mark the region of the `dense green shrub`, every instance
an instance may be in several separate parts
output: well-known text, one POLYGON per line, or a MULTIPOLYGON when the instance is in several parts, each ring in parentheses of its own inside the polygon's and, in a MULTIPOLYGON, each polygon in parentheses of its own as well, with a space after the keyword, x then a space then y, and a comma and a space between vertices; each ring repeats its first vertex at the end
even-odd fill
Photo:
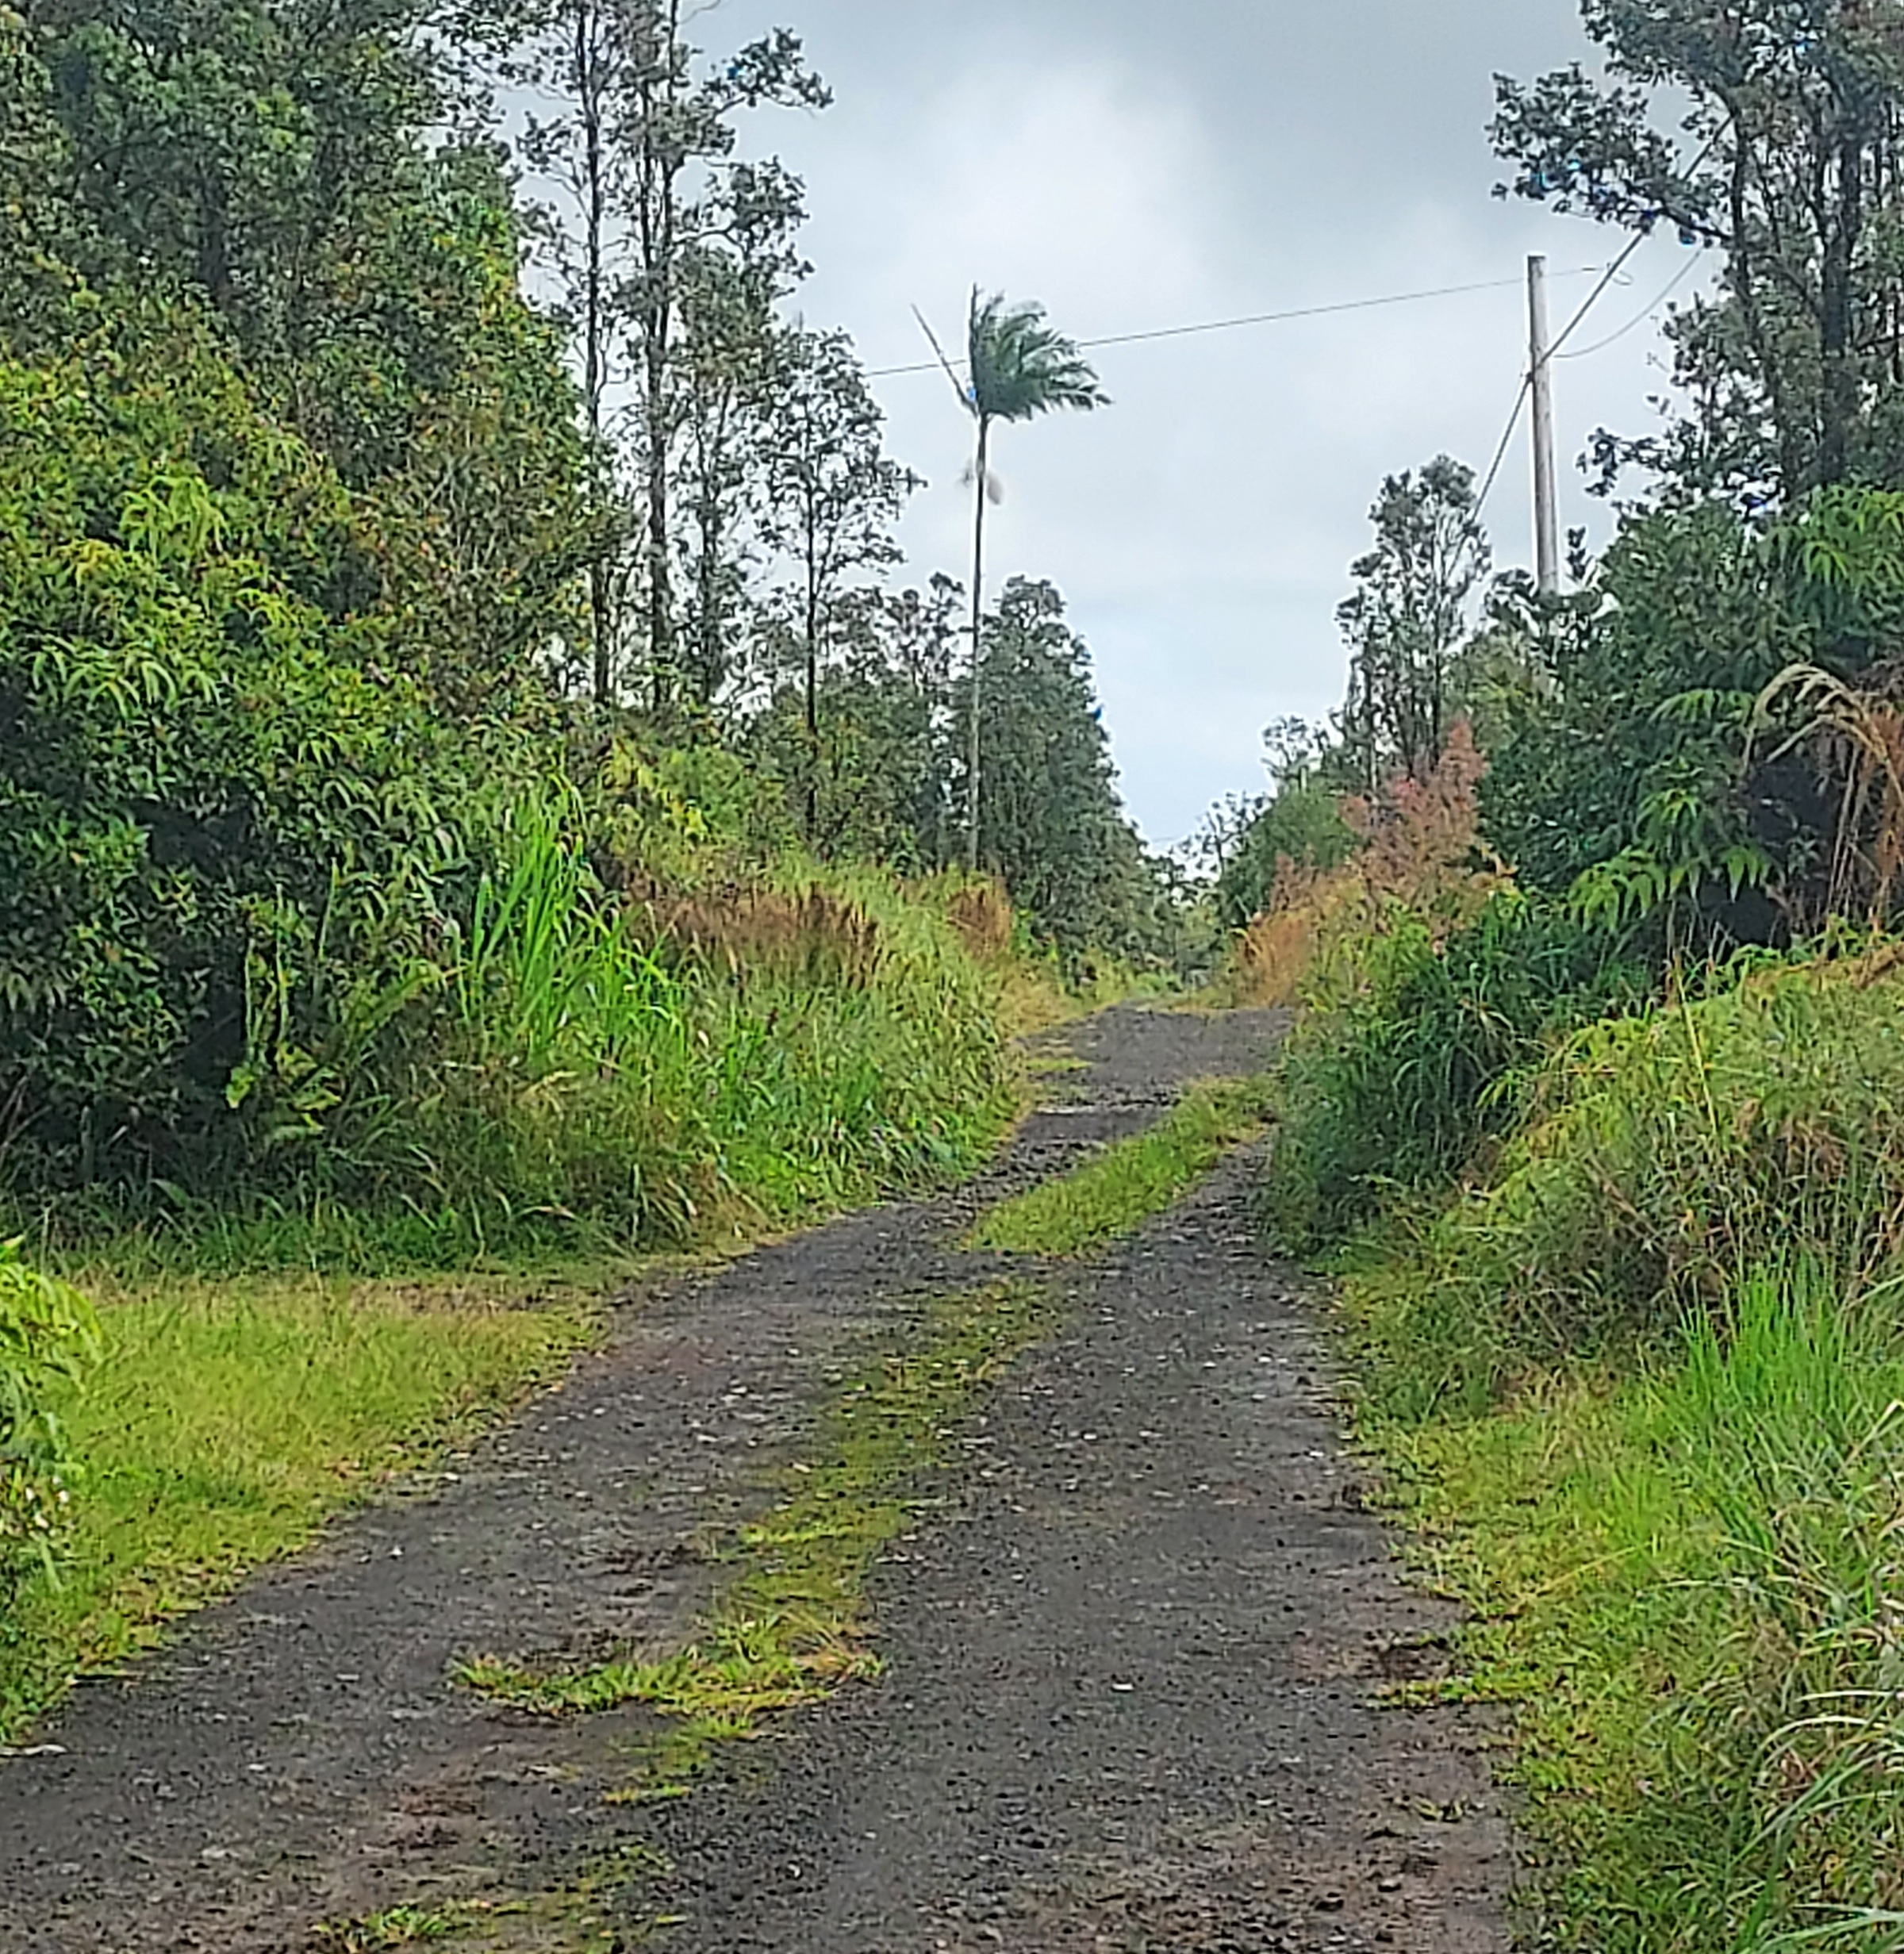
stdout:
POLYGON ((1741 1288, 1752 1271, 1783 1257, 1810 1257, 1852 1298, 1890 1274, 1904 1250, 1904 985, 1894 950, 1874 954, 1717 973, 1706 990, 1580 1030, 1556 1051, 1528 1088, 1524 1126, 1505 1144, 1489 1176, 1438 1215, 1411 1247, 1360 1284, 1366 1315, 1387 1348, 1411 1353, 1400 1369, 1418 1413, 1448 1396, 1476 1409, 1489 1403, 1503 1380, 1537 1368, 1672 1343, 1687 1320, 1709 1318, 1726 1334, 1741 1288))
POLYGON ((1557 1054, 1536 1088, 1530 1122, 1507 1150, 1495 1181, 1453 1209, 1437 1230, 1437 1249, 1515 1332, 1549 1349, 1589 1349, 1610 1330, 1646 1332, 1675 1324, 1685 1308, 1716 1304, 1755 1266, 1777 1255, 1810 1251, 1856 1284, 1904 1250, 1904 987, 1889 953, 1721 976, 1708 992, 1581 1031, 1557 1054))
POLYGON ((1656 916, 1691 954, 1723 953, 1741 943, 1787 943, 1853 904, 1841 855, 1872 846, 1869 831, 1838 835, 1844 786, 1795 694, 1767 716, 1766 689, 1796 666, 1854 685, 1883 676, 1904 610, 1904 497, 1893 492, 1841 488, 1822 493, 1771 524, 1752 523, 1719 505, 1668 509, 1630 518, 1583 590, 1545 617, 1539 651, 1541 678, 1514 710, 1480 789, 1484 833, 1526 887, 1626 917, 1656 916))
POLYGON ((97 1326, 89 1305, 75 1289, 27 1265, 17 1243, 0 1243, 0 1621, 25 1576, 52 1566, 66 1522, 70 1466, 62 1427, 48 1399, 52 1387, 75 1383, 98 1350, 97 1326))
POLYGON ((121 321, 41 364, 0 363, 0 1102, 10 1109, 13 1161, 43 1177, 204 1176, 223 1165, 216 1140, 232 1127, 225 1088, 246 1050, 247 965, 301 939, 337 985, 381 981, 409 956, 440 899, 426 881, 458 848, 445 811, 459 804, 473 754, 447 735, 419 681, 396 669, 389 620, 331 615, 334 584, 351 574, 351 505, 326 466, 262 415, 209 340, 181 329, 152 337, 121 321))
POLYGON ((1538 1061, 1557 1033, 1645 992, 1646 975, 1614 934, 1576 919, 1555 905, 1505 890, 1491 897, 1477 919, 1438 945, 1426 922, 1401 910, 1358 958, 1357 981, 1345 997, 1319 1003, 1290 1040, 1280 1073, 1280 1127, 1269 1174, 1268 1205, 1273 1227, 1289 1246, 1312 1250, 1371 1217, 1385 1195, 1444 1186, 1466 1165, 1482 1142, 1511 1124, 1515 1108, 1505 1088, 1514 1073, 1538 1061))

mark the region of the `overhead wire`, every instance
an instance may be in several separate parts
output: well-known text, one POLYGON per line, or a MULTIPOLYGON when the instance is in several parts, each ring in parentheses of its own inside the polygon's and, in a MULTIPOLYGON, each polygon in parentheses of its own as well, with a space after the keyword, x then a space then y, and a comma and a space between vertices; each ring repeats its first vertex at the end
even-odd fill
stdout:
MULTIPOLYGON (((1515 287, 1522 282, 1518 278, 1489 280, 1237 317, 1083 340, 1077 343, 1084 350, 1165 340, 1265 324, 1338 315, 1515 287)), ((942 370, 939 359, 869 370, 868 378, 893 377, 942 370)), ((1557 277, 1585 277, 1599 267, 1589 266, 1554 274, 1557 277)))
POLYGON ((1635 315, 1615 332, 1588 346, 1557 355, 1558 358, 1570 361, 1589 357, 1616 344, 1655 317, 1661 306, 1678 290, 1700 263, 1702 253, 1691 256, 1671 281, 1644 309, 1635 315))
MULTIPOLYGON (((1476 528, 1499 478, 1533 386, 1534 370, 1532 363, 1522 374, 1507 420, 1469 520, 1476 528)), ((1550 344, 1543 363, 1551 365, 1562 347, 1615 281, 1649 234, 1643 232, 1637 235, 1613 262, 1606 267, 1592 292, 1558 336, 1550 344)))
POLYGON ((1523 373, 1518 390, 1482 488, 1474 505, 1470 520, 1477 528, 1489 498, 1497 483, 1532 387, 1531 373, 1523 373))

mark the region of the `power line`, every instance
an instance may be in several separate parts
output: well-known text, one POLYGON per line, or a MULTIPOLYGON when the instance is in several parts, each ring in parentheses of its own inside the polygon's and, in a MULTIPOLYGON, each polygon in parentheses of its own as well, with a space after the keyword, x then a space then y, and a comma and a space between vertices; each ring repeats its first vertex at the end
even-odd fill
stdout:
MULTIPOLYGON (((1682 268, 1672 283, 1642 313, 1603 340, 1564 356, 1561 351, 1643 244, 1649 240, 1650 231, 1638 232, 1611 264, 1607 267, 1591 293, 1549 347, 1545 362, 1551 365, 1557 358, 1585 358, 1619 340, 1651 315, 1688 274, 1698 261, 1695 258, 1682 268)), ((1531 370, 1523 374, 1491 465, 1475 505, 1472 520, 1477 524, 1500 474, 1533 385, 1531 370)))
POLYGON ((1531 390, 1531 374, 1523 373, 1517 394, 1480 495, 1476 500, 1471 520, 1477 528, 1488 501, 1497 482, 1531 390))
MULTIPOLYGON (((1532 367, 1524 371, 1507 422, 1470 520, 1477 528, 1488 500, 1497 482, 1533 387, 1532 367)), ((1614 262, 1606 267, 1592 292, 1548 349, 1545 363, 1550 365, 1565 343, 1579 328, 1646 238, 1645 232, 1637 235, 1614 262)))
POLYGON ((1595 288, 1564 329, 1549 344, 1546 357, 1548 364, 1553 362, 1644 243, 1647 242, 1650 233, 1644 231, 1637 234, 1617 258, 1607 267, 1595 288))
MULTIPOLYGON (((1239 317, 1084 340, 1077 343, 1082 348, 1090 349, 1158 341, 1260 325, 1353 313, 1518 286, 1518 278, 1491 280, 1239 317)), ((892 377, 940 370, 938 363, 929 361, 869 370, 868 378, 892 377)), ((1560 277, 1587 275, 1599 267, 1587 267, 1554 275, 1560 277)))
POLYGON ((1643 309, 1613 333, 1591 345, 1558 356, 1569 361, 1589 357, 1622 340, 1642 324, 1653 319, 1666 301, 1671 298, 1699 264, 1702 253, 1690 257, 1666 287, 1643 309))

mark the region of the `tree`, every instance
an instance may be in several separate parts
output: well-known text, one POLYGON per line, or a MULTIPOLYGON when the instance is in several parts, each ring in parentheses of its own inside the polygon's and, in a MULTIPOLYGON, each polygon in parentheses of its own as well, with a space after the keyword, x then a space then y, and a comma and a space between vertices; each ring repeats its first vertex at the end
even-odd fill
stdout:
POLYGON ((1218 920, 1226 928, 1239 929, 1269 908, 1286 866, 1309 870, 1332 869, 1353 853, 1356 839, 1342 812, 1342 792, 1329 777, 1331 759, 1339 762, 1321 729, 1296 716, 1273 721, 1263 734, 1264 759, 1271 785, 1269 793, 1219 806, 1209 820, 1223 826, 1225 846, 1219 851, 1214 896, 1218 920), (1238 831, 1235 813, 1248 816, 1238 831))
POLYGON ((25 18, 0 5, 0 343, 21 347, 44 339, 49 322, 63 319, 64 298, 79 255, 74 210, 59 191, 71 176, 71 163, 66 136, 54 113, 52 83, 25 18))
POLYGON ((822 108, 831 99, 823 83, 806 67, 798 37, 781 29, 747 45, 697 82, 693 74, 694 52, 682 37, 685 0, 659 0, 650 8, 646 56, 631 71, 622 131, 629 165, 624 213, 631 258, 624 288, 644 500, 643 592, 651 702, 658 712, 674 705, 685 688, 677 636, 671 551, 675 451, 685 417, 681 389, 685 296, 706 255, 732 241, 750 207, 742 166, 736 162, 735 117, 740 110, 770 105, 822 108))
POLYGON ((901 560, 892 531, 919 478, 884 453, 882 417, 848 337, 841 332, 814 333, 798 328, 782 338, 765 433, 766 539, 794 559, 808 752, 805 808, 808 839, 817 834, 820 772, 819 683, 834 615, 846 578, 886 567, 901 560))
POLYGON ((1501 77, 1493 140, 1515 170, 1514 193, 1643 234, 1666 225, 1689 246, 1714 245, 1725 254, 1719 295, 1682 309, 1671 325, 1679 379, 1696 404, 1660 440, 1600 440, 1607 478, 1628 460, 1654 466, 1695 492, 1716 487, 1751 501, 1792 499, 1811 487, 1851 479, 1904 481, 1904 177, 1898 170, 1904 9, 1894 0, 1583 0, 1587 29, 1606 51, 1610 82, 1590 80, 1576 65, 1526 86, 1501 77), (1656 126, 1660 111, 1683 112, 1679 138, 1656 126))
POLYGON ((1140 949, 1156 895, 1155 873, 1119 802, 1107 739, 1091 682, 1088 648, 1068 627, 1062 596, 1049 583, 1013 578, 986 624, 980 666, 954 692, 958 731, 968 735, 975 696, 995 702, 982 812, 989 857, 1040 936, 1074 958, 1093 948, 1113 951, 1140 949))
POLYGON ((1419 471, 1388 478, 1369 514, 1377 536, 1375 547, 1352 566, 1358 589, 1338 609, 1338 620, 1352 653, 1349 694, 1342 722, 1344 741, 1363 789, 1372 791, 1392 771, 1419 777, 1438 764, 1448 731, 1458 715, 1452 685, 1453 662, 1466 631, 1469 604, 1488 568, 1491 551, 1476 518, 1474 478, 1466 466, 1442 455, 1419 471))
POLYGON ((544 193, 532 235, 558 283, 580 366, 591 495, 601 530, 588 563, 590 684, 596 704, 605 708, 612 702, 626 578, 621 556, 630 521, 617 481, 607 414, 619 324, 615 305, 618 242, 613 228, 626 188, 625 155, 620 140, 621 105, 630 65, 641 58, 646 0, 554 0, 528 25, 527 42, 509 49, 501 64, 505 79, 551 102, 550 113, 528 112, 517 148, 544 193))
POLYGON ((518 145, 543 197, 543 253, 561 284, 577 344, 601 515, 600 551, 591 574, 592 690, 605 706, 627 689, 628 611, 636 608, 650 705, 657 712, 711 702, 727 675, 734 601, 740 576, 735 542, 775 329, 774 308, 808 271, 793 244, 804 213, 800 182, 777 164, 737 156, 739 113, 770 104, 820 108, 830 99, 789 33, 769 34, 697 75, 697 52, 683 36, 692 9, 679 0, 540 0, 525 41, 504 63, 505 75, 549 99, 550 112, 530 117, 518 145), (631 480, 624 486, 611 428, 617 390, 625 387, 631 480), (677 601, 677 563, 685 528, 694 532, 687 560, 688 616, 677 601))
POLYGON ((975 287, 969 306, 967 336, 968 383, 958 389, 977 428, 973 478, 975 509, 972 605, 973 682, 968 720, 967 791, 967 864, 975 873, 981 866, 981 710, 977 674, 982 661, 985 521, 987 503, 999 493, 988 469, 992 431, 997 422, 1025 422, 1054 410, 1091 411, 1110 403, 1075 343, 1047 326, 1044 309, 1032 301, 1008 306, 1001 294, 985 297, 975 287))
POLYGON ((782 782, 812 850, 823 858, 883 861, 911 873, 946 866, 953 854, 949 835, 956 772, 950 701, 961 585, 941 574, 925 588, 892 592, 862 583, 841 589, 828 608, 827 656, 819 666, 811 730, 797 584, 785 591, 795 603, 770 625, 769 637, 779 639, 781 681, 745 720, 744 747, 761 770, 782 782))
MULTIPOLYGON (((259 407, 327 457, 347 488, 378 498, 384 520, 363 528, 363 550, 342 563, 325 602, 339 616, 375 603, 406 619, 390 655, 415 661, 455 711, 486 710, 500 687, 537 687, 550 646, 571 626, 570 581, 585 552, 582 448, 556 340, 520 291, 518 216, 493 148, 459 132, 478 109, 447 54, 430 35, 424 0, 243 0, 215 8, 190 0, 131 0, 108 9, 75 0, 34 0, 24 39, 9 29, 3 40, 21 96, 5 119, 52 117, 58 140, 37 144, 49 178, 21 207, 44 244, 36 257, 0 265, 0 313, 25 318, 15 281, 54 251, 67 271, 56 301, 15 347, 60 346, 92 317, 161 298, 188 340, 209 316, 230 343, 259 407)), ((134 356, 152 359, 159 337, 148 313, 134 356)))
POLYGON ((710 231, 684 267, 681 341, 678 360, 681 444, 677 497, 684 594, 680 666, 685 695, 698 705, 712 703, 733 680, 748 628, 750 556, 770 549, 773 489, 766 458, 775 443, 774 417, 785 386, 789 336, 777 316, 780 302, 808 272, 795 244, 805 212, 800 182, 771 161, 736 163, 710 190, 710 231))

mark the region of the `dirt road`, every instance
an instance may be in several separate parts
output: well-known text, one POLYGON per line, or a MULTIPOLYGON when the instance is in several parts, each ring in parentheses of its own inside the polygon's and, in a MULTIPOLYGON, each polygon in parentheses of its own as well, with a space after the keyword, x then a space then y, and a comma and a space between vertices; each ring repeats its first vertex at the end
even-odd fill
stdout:
POLYGON ((548 1657, 685 1643, 720 1574, 693 1545, 761 1504, 766 1465, 791 1460, 855 1353, 903 1342, 921 1298, 967 1287, 991 1265, 952 1246, 963 1216, 1000 1192, 1067 1169, 1092 1144, 1140 1130, 1191 1077, 1248 1071, 1273 1042, 1274 1019, 1118 1012, 1073 1035, 1088 1068, 1065 1081, 1070 1104, 1036 1116, 994 1172, 952 1201, 862 1215, 629 1303, 605 1350, 447 1476, 344 1524, 321 1551, 263 1574, 129 1677, 88 1684, 43 1735, 58 1751, 0 1762, 0 1949, 50 1954, 309 1948, 316 1923, 487 1895, 497 1909, 463 1945, 631 1946, 643 1921, 681 1954, 1231 1954, 1394 1946, 1422 1954, 1503 1951, 1510 1841, 1468 1727, 1455 1713, 1380 1710, 1370 1699, 1445 1622, 1395 1578, 1382 1526, 1362 1511, 1339 1442, 1315 1307, 1253 1236, 1247 1155, 1103 1266, 1072 1273, 1069 1326, 1015 1367, 966 1434, 932 1521, 889 1559, 877 1582, 885 1676, 790 1718, 770 1741, 737 1748, 688 1799, 654 1808, 605 1806, 625 1744, 649 1726, 640 1709, 555 1723, 499 1710, 447 1680, 454 1659, 477 1649, 548 1657), (528 1897, 593 1886, 604 1933, 528 1897))

